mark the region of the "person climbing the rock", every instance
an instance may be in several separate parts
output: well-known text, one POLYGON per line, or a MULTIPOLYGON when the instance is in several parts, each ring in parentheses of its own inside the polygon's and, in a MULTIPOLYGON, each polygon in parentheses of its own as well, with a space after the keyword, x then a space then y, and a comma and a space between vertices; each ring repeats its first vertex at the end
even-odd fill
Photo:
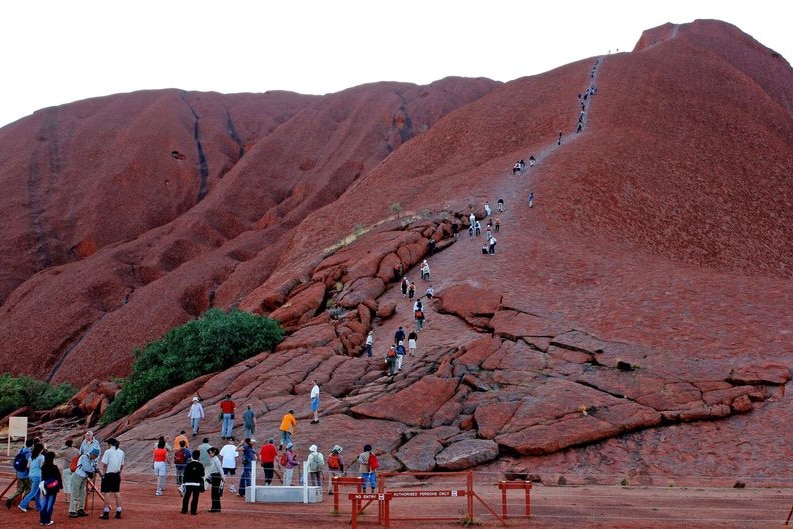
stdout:
POLYGON ((408 299, 412 301, 415 295, 415 291, 416 287, 414 282, 410 282, 410 284, 408 288, 408 299))
POLYGON ((476 221, 475 226, 475 234, 477 237, 481 235, 481 226, 479 221, 476 221))
POLYGON ((386 354, 385 361, 386 367, 388 371, 389 376, 393 377, 396 364, 396 346, 392 344, 386 354))
POLYGON ((484 205, 485 216, 488 217, 491 215, 491 207, 490 207, 488 202, 486 201, 484 205))
POLYGON ((421 276, 422 280, 429 280, 430 276, 430 267, 426 259, 425 259, 422 264, 421 269, 420 267, 421 276))
POLYGON ((503 198, 499 198, 497 204, 499 213, 504 211, 504 200, 503 198))
POLYGON ((423 308, 420 308, 414 312, 414 315, 416 330, 417 333, 422 331, 425 318, 423 308))
POLYGON ((499 232, 500 226, 500 217, 496 217, 494 225, 494 232, 499 232))
POLYGON ((403 298, 407 297, 407 293, 409 285, 409 282, 407 278, 403 276, 400 285, 403 298))
POLYGON ((400 325, 395 333, 394 338, 394 345, 398 344, 400 340, 402 342, 405 338, 405 332, 403 326, 400 325))
POLYGON ((367 335, 366 342, 366 351, 367 357, 372 357, 373 341, 373 331, 370 330, 367 335))
POLYGON ((532 191, 529 196, 528 202, 530 208, 533 208, 534 194, 532 191))
POLYGON ((533 167, 535 165, 536 161, 535 157, 532 154, 529 158, 529 163, 530 167, 533 167))
POLYGON ((417 342, 418 334, 414 330, 410 330, 412 331, 408 334, 408 356, 413 356, 417 351, 417 342))
POLYGON ((397 371, 402 371, 402 366, 403 360, 406 352, 403 341, 400 341, 396 348, 396 365, 397 371))

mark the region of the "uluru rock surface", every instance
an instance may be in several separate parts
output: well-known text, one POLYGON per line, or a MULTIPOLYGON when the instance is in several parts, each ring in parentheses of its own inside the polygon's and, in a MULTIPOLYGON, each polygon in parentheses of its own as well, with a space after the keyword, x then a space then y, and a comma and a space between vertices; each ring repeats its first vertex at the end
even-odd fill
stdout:
MULTIPOLYGON (((9 227, 2 233, 0 363, 6 371, 80 383, 129 373, 132 350, 211 307, 238 307, 277 318, 290 333, 278 348, 160 396, 101 434, 119 436, 135 458, 149 457, 145 449, 158 433, 179 430, 193 393, 201 394, 210 416, 225 392, 257 410, 260 431, 275 435, 284 411, 298 409, 298 446, 343 444, 352 453, 366 441, 374 444, 385 470, 528 469, 537 476, 639 475, 649 483, 657 476, 730 474, 789 480, 779 461, 791 454, 771 441, 793 434, 788 418, 793 300, 793 187, 793 72, 785 60, 727 23, 699 21, 647 30, 633 52, 595 57, 504 84, 482 79, 447 78, 427 86, 382 82, 320 97, 280 92, 229 96, 167 91, 111 96, 46 110, 0 130, 0 172, 9 227), (400 263, 422 296, 431 283, 438 296, 425 302, 426 321, 415 353, 394 377, 385 376, 383 358, 398 325, 413 327, 412 301, 403 298, 393 273, 400 263), (466 233, 471 211, 485 225, 483 204, 505 199, 495 255, 481 254, 482 239, 466 233), (309 426, 308 395, 313 378, 324 388, 321 423, 309 426), (511 164, 532 154, 538 164, 515 176, 511 164), (374 329, 375 355, 363 356, 365 334, 374 329), (426 258, 432 267, 430 280, 420 280, 417 265, 426 258), (584 92, 596 85, 597 95, 586 95, 581 133, 576 132, 584 92), (749 430, 753 442, 737 442, 749 430)), ((207 420, 206 435, 218 437, 219 424, 207 420)))

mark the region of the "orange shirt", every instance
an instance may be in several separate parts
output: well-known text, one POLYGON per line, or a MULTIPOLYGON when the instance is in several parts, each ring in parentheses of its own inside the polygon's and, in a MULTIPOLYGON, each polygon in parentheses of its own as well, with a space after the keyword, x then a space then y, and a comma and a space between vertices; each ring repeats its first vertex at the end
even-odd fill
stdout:
POLYGON ((291 432, 293 433, 296 426, 296 418, 290 413, 286 413, 283 418, 280 427, 280 431, 291 432))

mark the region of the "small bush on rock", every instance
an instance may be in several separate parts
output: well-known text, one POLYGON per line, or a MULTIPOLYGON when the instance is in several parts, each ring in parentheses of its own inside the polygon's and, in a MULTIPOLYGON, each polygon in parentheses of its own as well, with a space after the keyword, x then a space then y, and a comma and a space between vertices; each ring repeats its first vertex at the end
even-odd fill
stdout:
POLYGON ((0 375, 0 418, 22 407, 28 406, 34 410, 47 410, 64 403, 77 393, 77 389, 69 384, 54 386, 26 375, 14 377, 7 373, 0 375))
POLYGON ((167 390, 205 374, 224 370, 248 358, 267 350, 272 350, 283 338, 283 331, 277 322, 269 318, 258 316, 236 309, 226 312, 212 308, 202 316, 168 332, 160 339, 134 351, 135 360, 132 367, 132 373, 124 382, 121 389, 101 420, 104 425, 135 411, 146 402, 167 390))

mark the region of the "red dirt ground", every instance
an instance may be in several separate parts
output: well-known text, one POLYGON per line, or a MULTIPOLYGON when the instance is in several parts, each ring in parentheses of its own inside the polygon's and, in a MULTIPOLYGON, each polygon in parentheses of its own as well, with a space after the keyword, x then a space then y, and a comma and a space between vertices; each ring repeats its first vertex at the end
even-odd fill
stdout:
MULTIPOLYGON (((502 525, 478 500, 474 501, 474 517, 479 528, 526 527, 549 529, 564 529, 575 527, 621 529, 755 529, 770 527, 782 527, 793 501, 788 492, 780 489, 745 489, 666 487, 549 486, 537 485, 532 489, 531 516, 529 520, 521 517, 523 506, 521 492, 509 492, 509 519, 502 525)), ((157 528, 184 529, 211 524, 214 529, 234 529, 249 525, 255 520, 272 527, 324 529, 350 527, 350 502, 346 499, 340 502, 340 515, 331 514, 333 507, 332 496, 327 496, 322 504, 251 504, 227 493, 222 497, 223 513, 208 514, 209 495, 202 495, 198 518, 180 515, 180 497, 173 486, 161 497, 154 497, 152 484, 145 475, 126 478, 122 486, 124 517, 120 520, 99 521, 102 500, 97 496, 88 499, 89 518, 71 519, 66 516, 66 503, 59 497, 54 518, 56 527, 74 528, 111 526, 117 529, 136 529, 156 523, 157 528)), ((429 520, 393 520, 389 526, 395 529, 449 527, 457 527, 465 510, 465 499, 404 500, 392 502, 392 515, 396 518, 408 516, 423 518, 440 515, 454 518, 446 521, 429 520)), ((13 529, 38 523, 37 512, 23 513, 15 508, 0 516, 0 529, 13 529)), ((501 509, 499 492, 493 483, 475 487, 476 493, 498 513, 501 509)), ((359 519, 358 526, 362 528, 379 527, 376 506, 372 505, 359 519)))

